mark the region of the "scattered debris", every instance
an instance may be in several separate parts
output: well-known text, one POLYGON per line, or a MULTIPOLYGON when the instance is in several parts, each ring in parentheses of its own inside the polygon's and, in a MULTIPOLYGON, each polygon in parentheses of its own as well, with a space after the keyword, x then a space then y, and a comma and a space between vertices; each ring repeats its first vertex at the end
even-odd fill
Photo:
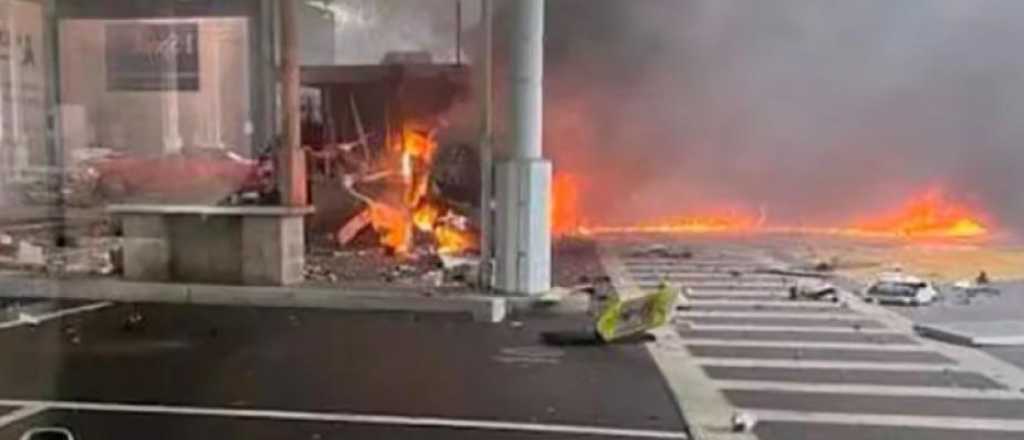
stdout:
POLYGON ((880 275, 878 280, 865 290, 864 295, 866 301, 884 304, 903 305, 923 305, 932 303, 938 297, 938 293, 932 284, 917 277, 899 272, 888 272, 880 275))
POLYGON ((839 293, 837 288, 828 282, 813 281, 800 281, 789 288, 789 299, 794 301, 808 299, 817 301, 827 299, 835 302, 839 302, 839 293))
POLYGON ((25 324, 32 326, 38 326, 42 321, 37 317, 25 312, 19 312, 18 317, 18 321, 25 324))
POLYGON ((832 277, 832 274, 810 271, 787 268, 774 267, 772 268, 764 268, 755 270, 754 272, 760 274, 765 274, 776 275, 799 278, 806 278, 827 279, 832 277))
POLYGON ((445 272, 441 270, 434 270, 426 273, 421 277, 427 286, 437 287, 441 287, 444 283, 445 279, 445 272))
POLYGON ((122 325, 122 330, 129 332, 133 332, 141 330, 143 327, 143 323, 144 319, 142 313, 137 309, 133 309, 126 318, 122 325))
POLYGON ((665 245, 659 244, 654 244, 643 248, 630 254, 631 257, 657 258, 670 259, 692 259, 694 255, 692 251, 684 249, 682 250, 673 250, 665 245))
POLYGON ((741 433, 742 432, 749 432, 753 430, 758 421, 756 417, 753 414, 745 412, 735 412, 731 418, 731 424, 733 432, 741 433))
POLYGON ((344 246, 348 244, 363 230, 371 225, 372 219, 370 209, 366 209, 354 216, 343 225, 338 231, 335 238, 338 245, 340 246, 344 246))
POLYGON ((25 241, 20 241, 17 248, 16 261, 20 264, 32 266, 46 266, 46 259, 43 247, 34 245, 25 241))

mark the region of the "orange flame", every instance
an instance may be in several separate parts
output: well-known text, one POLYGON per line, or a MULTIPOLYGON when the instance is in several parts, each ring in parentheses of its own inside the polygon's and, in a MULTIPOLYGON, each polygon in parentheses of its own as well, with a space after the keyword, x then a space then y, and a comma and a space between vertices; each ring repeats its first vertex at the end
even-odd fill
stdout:
POLYGON ((439 224, 434 230, 434 236, 437 242, 437 252, 440 254, 453 254, 476 248, 479 241, 477 236, 469 231, 463 230, 448 224, 439 224))
POLYGON ((581 183, 579 177, 573 174, 559 172, 555 174, 552 184, 551 215, 551 225, 553 233, 559 235, 575 232, 581 226, 580 203, 580 191, 581 183))
POLYGON ((961 238, 985 236, 989 231, 981 219, 984 215, 972 211, 966 206, 947 199, 941 192, 933 190, 907 201, 900 210, 871 218, 863 219, 853 224, 851 230, 871 234, 876 234, 900 236, 910 238, 961 238))
POLYGON ((400 192, 392 195, 391 199, 401 199, 401 207, 394 207, 379 203, 372 203, 370 207, 371 224, 380 235, 381 243, 398 254, 408 254, 412 245, 413 229, 432 234, 438 253, 455 253, 471 249, 476 245, 477 237, 470 231, 446 220, 451 212, 447 207, 428 200, 431 167, 437 148, 434 132, 429 128, 412 122, 403 126, 401 135, 393 145, 391 159, 386 159, 389 167, 401 176, 402 184, 400 192))
POLYGON ((411 242, 412 233, 411 224, 407 220, 408 214, 402 210, 396 209, 381 203, 374 203, 369 208, 371 223, 380 236, 381 243, 391 249, 398 254, 404 254, 408 253, 411 242))
POLYGON ((712 233, 747 232, 757 230, 759 221, 753 217, 741 214, 703 214, 701 215, 685 215, 642 222, 631 225, 599 225, 582 227, 580 231, 585 234, 626 233, 712 233))

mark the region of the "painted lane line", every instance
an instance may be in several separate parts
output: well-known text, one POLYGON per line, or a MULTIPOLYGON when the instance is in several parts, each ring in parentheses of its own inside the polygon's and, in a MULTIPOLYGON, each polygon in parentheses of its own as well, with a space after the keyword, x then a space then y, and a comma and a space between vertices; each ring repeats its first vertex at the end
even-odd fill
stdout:
POLYGON ((768 392, 825 393, 859 394, 894 397, 939 397, 957 399, 995 399, 1017 401, 1024 403, 1024 394, 1007 390, 968 388, 913 386, 852 384, 811 383, 747 380, 719 380, 711 379, 719 389, 768 392))
POLYGON ((827 369, 850 369, 884 371, 944 372, 955 373, 962 373, 968 371, 961 368, 944 365, 917 363, 884 363, 865 361, 833 361, 799 360, 759 359, 729 358, 694 358, 694 362, 701 366, 718 367, 778 368, 827 369))
POLYGON ((858 351, 895 351, 906 352, 910 351, 921 352, 932 352, 933 349, 920 345, 910 344, 854 343, 823 342, 807 341, 761 341, 741 339, 722 339, 704 338, 690 339, 683 335, 681 342, 687 346, 711 346, 734 347, 763 347, 793 349, 832 349, 858 351))
POLYGON ((0 330, 8 329, 26 325, 38 325, 53 320, 72 315, 98 310, 112 306, 115 303, 109 302, 99 302, 77 307, 59 310, 44 314, 32 316, 29 318, 24 317, 18 320, 0 323, 0 330))
POLYGON ((0 428, 3 428, 19 421, 33 416, 48 409, 46 406, 40 405, 33 405, 20 408, 12 412, 0 416, 0 428))
POLYGON ((796 322, 803 321, 833 321, 840 323, 847 321, 864 321, 869 318, 862 316, 846 314, 837 314, 820 312, 816 313, 776 311, 720 311, 688 310, 675 313, 677 316, 699 318, 782 318, 791 319, 796 322))
POLYGON ((797 326, 775 325, 728 325, 706 324, 694 324, 687 322, 688 330, 701 331, 736 331, 753 332, 778 331, 816 333, 848 333, 871 334, 892 334, 892 330, 881 328, 862 328, 858 329, 849 324, 838 323, 834 326, 797 326))
POLYGON ((671 439, 688 439, 684 432, 600 427, 593 426, 529 423, 461 419, 342 413, 303 412, 279 410, 248 410, 224 408, 84 402, 57 401, 8 400, 0 399, 0 405, 9 406, 32 406, 55 410, 198 416, 205 416, 302 421, 335 422, 374 425, 392 425, 437 428, 447 428, 589 435, 609 437, 625 437, 671 439))
POLYGON ((709 307, 722 306, 739 308, 748 307, 752 308, 763 307, 775 309, 793 309, 793 311, 798 311, 806 309, 819 310, 846 310, 850 313, 857 313, 852 310, 843 307, 837 303, 808 301, 790 301, 786 302, 772 301, 748 300, 737 299, 733 300, 721 299, 694 299, 689 302, 691 306, 702 307, 709 307))
MULTIPOLYGON (((808 412, 781 410, 751 410, 761 422, 790 422, 816 424, 833 424, 875 426, 909 427, 974 431, 979 430, 1013 432, 1024 432, 1024 420, 1018 419, 976 418, 940 416, 942 417, 880 414, 808 412)), ((967 435, 963 438, 975 438, 967 435)))

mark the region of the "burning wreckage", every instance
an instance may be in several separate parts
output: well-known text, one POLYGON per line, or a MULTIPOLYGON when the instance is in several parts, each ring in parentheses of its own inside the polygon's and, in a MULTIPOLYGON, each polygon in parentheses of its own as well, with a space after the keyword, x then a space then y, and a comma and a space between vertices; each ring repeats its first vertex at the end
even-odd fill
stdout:
MULTIPOLYGON (((308 220, 309 241, 306 274, 311 280, 342 281, 409 281, 413 284, 441 285, 448 281, 465 283, 475 279, 479 233, 474 221, 478 213, 480 172, 477 152, 469 144, 447 135, 460 127, 449 122, 449 113, 466 94, 469 76, 466 66, 422 63, 351 66, 310 66, 302 69, 302 135, 311 199, 317 214, 308 220)), ((146 153, 93 148, 78 153, 65 172, 54 172, 26 182, 20 192, 29 204, 49 206, 60 205, 86 211, 114 203, 177 203, 210 205, 267 204, 275 203, 274 165, 270 150, 252 159, 223 148, 188 146, 176 152, 146 153)), ((45 247, 54 240, 19 236, 14 241, 45 247)))

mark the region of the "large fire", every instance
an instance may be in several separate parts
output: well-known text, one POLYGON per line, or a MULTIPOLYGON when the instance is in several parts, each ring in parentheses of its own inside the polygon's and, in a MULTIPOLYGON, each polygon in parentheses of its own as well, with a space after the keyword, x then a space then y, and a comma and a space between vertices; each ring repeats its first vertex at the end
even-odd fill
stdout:
POLYGON ((985 236, 989 232, 981 218, 986 216, 973 211, 966 206, 946 198, 941 191, 932 190, 908 201, 897 211, 859 220, 850 227, 852 231, 868 234, 887 235, 911 238, 964 238, 985 236))
POLYGON ((581 181, 576 175, 568 173, 558 173, 553 176, 551 210, 551 224, 553 233, 560 235, 569 234, 577 231, 582 225, 582 219, 580 211, 580 205, 581 181))
POLYGON ((608 224, 584 222, 579 204, 581 200, 581 178, 575 175, 560 173, 554 177, 552 211, 552 230, 557 234, 672 233, 736 233, 749 232, 772 233, 794 233, 913 239, 956 238, 975 238, 988 236, 990 229, 985 220, 986 215, 948 198, 939 190, 928 191, 910 199, 897 210, 863 217, 842 227, 766 225, 764 215, 756 216, 734 212, 703 212, 689 209, 689 214, 636 222, 632 224, 608 224))
POLYGON ((476 246, 477 238, 469 229, 464 218, 456 214, 444 204, 429 198, 429 192, 432 164, 437 148, 434 129, 408 122, 392 144, 390 154, 383 159, 385 167, 394 170, 401 178, 401 197, 392 197, 401 200, 400 207, 378 202, 370 203, 370 222, 380 236, 381 243, 399 255, 409 254, 416 230, 432 235, 438 253, 447 254, 463 252, 476 246))

